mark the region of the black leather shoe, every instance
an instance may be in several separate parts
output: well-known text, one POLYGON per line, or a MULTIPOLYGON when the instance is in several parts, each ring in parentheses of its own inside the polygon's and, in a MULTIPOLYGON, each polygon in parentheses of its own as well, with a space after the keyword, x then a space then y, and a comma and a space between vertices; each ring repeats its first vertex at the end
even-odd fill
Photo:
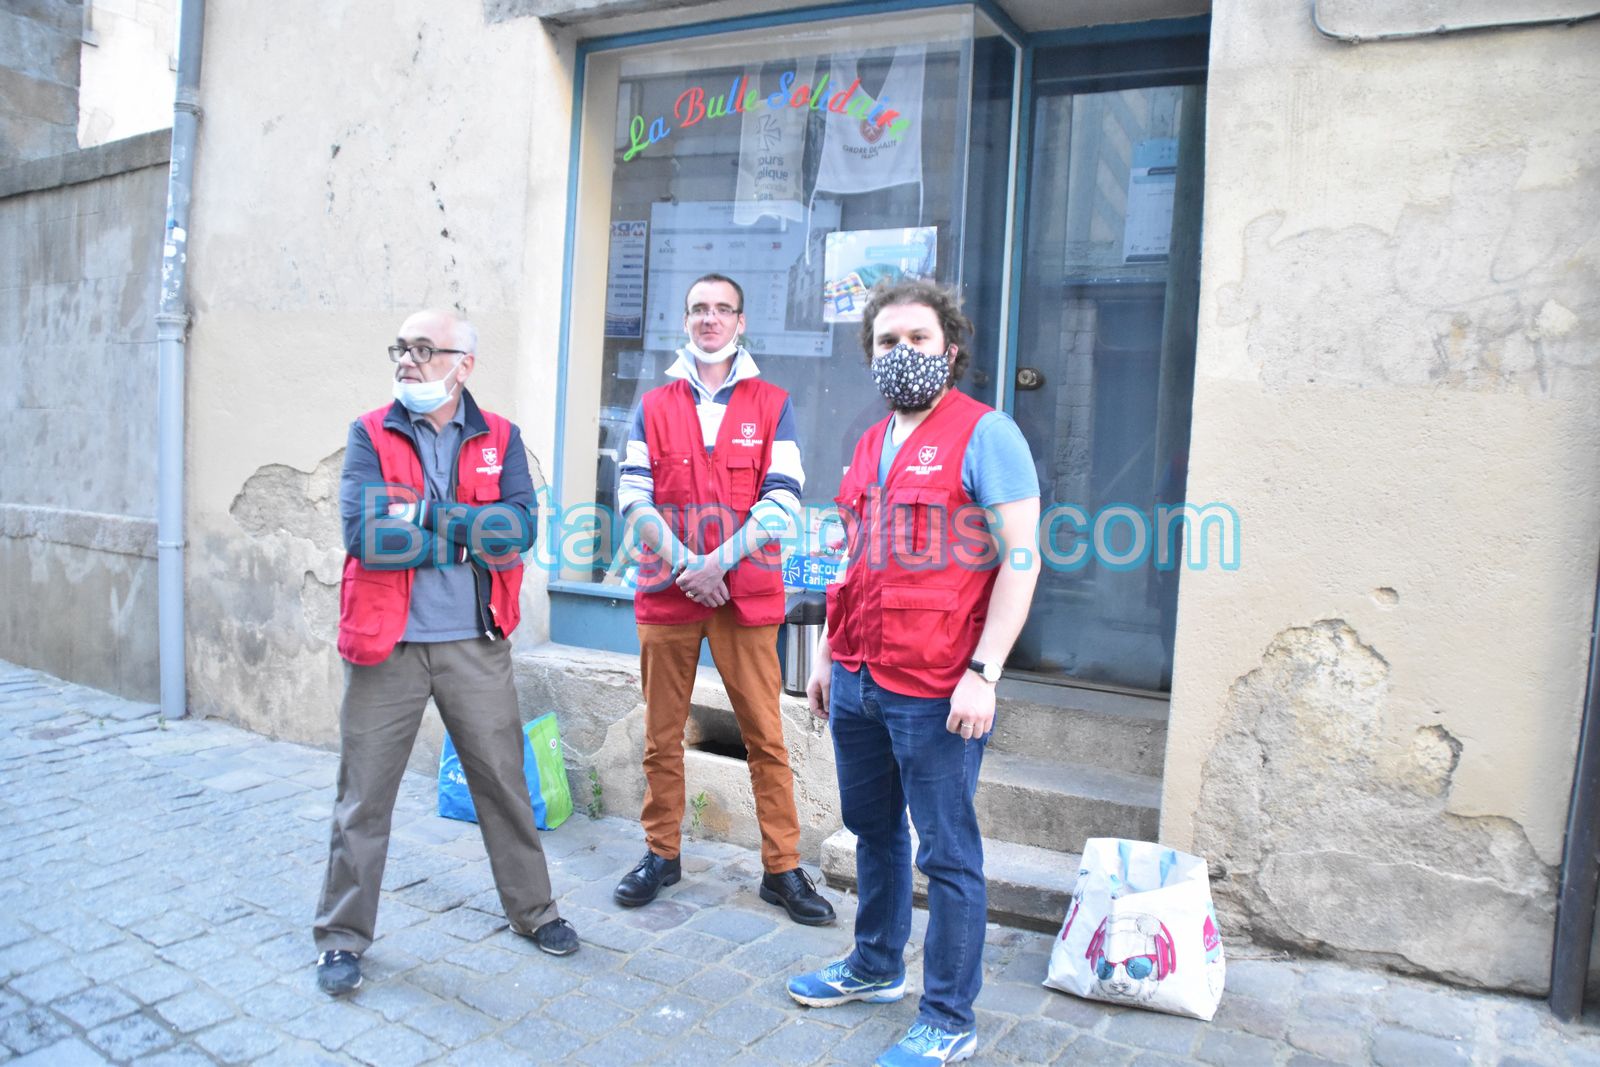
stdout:
POLYGON ((678 882, 682 874, 679 858, 666 859, 648 850, 639 864, 622 879, 614 893, 615 902, 625 907, 639 907, 652 901, 663 886, 669 886, 678 882))
POLYGON ((764 901, 783 906, 793 921, 804 925, 819 926, 833 923, 836 917, 832 905, 816 891, 811 880, 804 870, 798 867, 791 870, 775 874, 767 873, 763 875, 759 894, 764 901))

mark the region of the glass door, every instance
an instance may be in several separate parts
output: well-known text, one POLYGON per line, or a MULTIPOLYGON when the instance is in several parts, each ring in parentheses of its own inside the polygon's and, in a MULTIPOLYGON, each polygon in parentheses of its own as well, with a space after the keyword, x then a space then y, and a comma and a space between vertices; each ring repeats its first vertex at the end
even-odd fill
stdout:
POLYGON ((1031 615, 1008 666, 1047 679, 1147 691, 1169 690, 1178 577, 1174 547, 1158 534, 1162 506, 1183 501, 1192 399, 1203 171, 1205 37, 1040 49, 1036 56, 1017 347, 1007 406, 1033 447, 1041 482, 1045 564, 1031 615))

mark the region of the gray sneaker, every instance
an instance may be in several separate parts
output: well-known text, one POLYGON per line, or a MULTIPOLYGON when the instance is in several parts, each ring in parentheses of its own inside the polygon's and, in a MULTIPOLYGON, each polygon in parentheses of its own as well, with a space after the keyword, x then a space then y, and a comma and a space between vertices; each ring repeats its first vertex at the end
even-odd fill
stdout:
POLYGON ((353 992, 361 986, 363 980, 360 969, 359 954, 342 950, 331 950, 320 953, 317 962, 317 983, 320 990, 331 996, 342 996, 353 992))
POLYGON ((566 920, 558 918, 545 923, 530 933, 524 932, 513 925, 511 928, 515 933, 528 938, 542 951, 552 955, 561 956, 569 955, 577 951, 580 943, 575 928, 566 920))

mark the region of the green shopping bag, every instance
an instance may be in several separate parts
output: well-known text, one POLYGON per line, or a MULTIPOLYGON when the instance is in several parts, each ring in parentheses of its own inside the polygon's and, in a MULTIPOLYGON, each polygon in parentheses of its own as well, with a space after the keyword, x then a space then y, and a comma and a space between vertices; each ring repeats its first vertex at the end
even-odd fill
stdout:
MULTIPOLYGON (((525 725, 523 753, 524 772, 536 825, 541 830, 555 829, 571 815, 573 807, 555 714, 550 712, 525 725)), ((459 757, 447 732, 440 760, 438 795, 438 813, 444 817, 476 822, 476 813, 459 757)))
POLYGON ((524 754, 527 761, 530 752, 537 772, 528 772, 530 790, 537 824, 540 829, 554 829, 571 816, 573 807, 555 712, 549 712, 528 723, 523 730, 529 747, 524 754), (533 785, 537 776, 537 790, 533 785))

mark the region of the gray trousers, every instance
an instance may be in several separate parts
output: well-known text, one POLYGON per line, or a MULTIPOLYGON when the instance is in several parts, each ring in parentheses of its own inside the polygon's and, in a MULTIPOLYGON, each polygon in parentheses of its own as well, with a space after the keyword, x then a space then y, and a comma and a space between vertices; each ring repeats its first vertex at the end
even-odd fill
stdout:
POLYGON ((364 952, 372 943, 395 800, 428 698, 432 696, 462 761, 500 900, 513 927, 525 933, 557 918, 545 857, 535 827, 523 769, 521 722, 513 681, 509 642, 479 638, 441 643, 400 643, 386 660, 374 666, 346 665, 346 687, 340 711, 341 753, 327 871, 314 928, 317 950, 364 952))

